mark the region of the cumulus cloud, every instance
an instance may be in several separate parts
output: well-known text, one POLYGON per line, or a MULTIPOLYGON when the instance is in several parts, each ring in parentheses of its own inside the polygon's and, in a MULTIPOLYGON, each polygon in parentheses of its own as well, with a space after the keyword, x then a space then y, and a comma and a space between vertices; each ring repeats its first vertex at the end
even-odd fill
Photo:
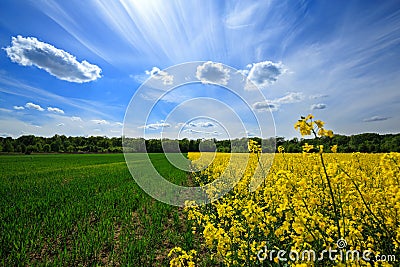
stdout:
POLYGON ((47 110, 50 112, 58 113, 60 114, 64 114, 64 111, 61 109, 54 107, 47 107, 47 110))
POLYGON ((32 103, 33 102, 29 102, 27 103, 26 103, 25 107, 29 109, 34 109, 40 111, 44 111, 44 110, 40 105, 32 103))
POLYGON ((370 122, 383 121, 390 119, 390 117, 377 116, 373 116, 369 118, 366 118, 362 121, 366 122, 370 122))
POLYGON ((163 121, 160 122, 152 123, 153 124, 148 124, 143 126, 139 126, 138 128, 142 128, 152 130, 157 130, 161 128, 164 128, 172 126, 168 123, 166 123, 163 121))
POLYGON ((202 83, 213 83, 218 84, 227 85, 228 82, 230 77, 229 73, 229 69, 225 68, 221 63, 216 63, 209 61, 197 67, 196 76, 202 83))
POLYGON ((310 106, 311 110, 321 110, 326 108, 327 107, 326 104, 322 103, 317 103, 319 104, 314 104, 310 106))
POLYGON ((109 122, 105 120, 99 119, 94 119, 90 121, 96 124, 102 125, 106 125, 110 123, 109 122))
MULTIPOLYGON (((248 75, 248 79, 252 81, 256 85, 259 87, 264 88, 274 83, 278 80, 278 77, 287 72, 283 64, 280 62, 275 63, 271 61, 264 61, 262 62, 254 63, 246 66, 249 68, 248 75)), ((246 73, 246 71, 242 71, 242 73, 246 73)))
POLYGON ((26 109, 22 106, 13 106, 13 109, 18 110, 23 110, 26 109))
POLYGON ((11 61, 23 66, 35 66, 46 71, 59 79, 71 82, 81 83, 93 81, 101 77, 101 68, 84 60, 81 62, 77 61, 76 57, 61 49, 56 48, 52 45, 40 41, 34 37, 23 37, 19 35, 16 37, 12 37, 12 45, 4 49, 11 61))
POLYGON ((162 81, 164 85, 169 85, 173 84, 173 82, 174 76, 165 71, 163 71, 156 67, 153 67, 151 71, 146 70, 145 72, 148 76, 149 74, 151 78, 162 81))

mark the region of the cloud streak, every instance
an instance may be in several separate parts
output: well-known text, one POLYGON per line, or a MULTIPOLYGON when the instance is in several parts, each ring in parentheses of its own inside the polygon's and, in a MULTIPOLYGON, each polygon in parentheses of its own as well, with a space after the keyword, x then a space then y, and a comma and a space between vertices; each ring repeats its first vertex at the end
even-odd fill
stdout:
POLYGON ((214 125, 213 123, 209 122, 197 122, 199 123, 189 122, 191 123, 187 124, 187 126, 194 127, 199 127, 206 128, 213 127, 214 125))
POLYGON ((362 121, 367 122, 371 122, 384 121, 390 119, 390 117, 378 116, 371 116, 373 117, 366 118, 362 121))
POLYGON ((101 69, 96 65, 90 63, 85 60, 81 62, 77 61, 76 57, 61 49, 59 49, 50 44, 40 41, 34 37, 23 37, 19 35, 16 37, 12 37, 12 45, 4 49, 11 61, 23 66, 35 66, 40 69, 42 69, 61 80, 64 80, 70 82, 81 83, 93 81, 101 77, 101 69))
POLYGON ((210 131, 205 131, 190 129, 186 129, 182 132, 184 132, 192 134, 202 134, 216 136, 220 135, 222 134, 217 131, 216 131, 208 132, 210 131))
POLYGON ((94 123, 96 124, 103 125, 108 125, 109 123, 109 122, 103 119, 94 119, 90 121, 94 123))
POLYGON ((142 126, 137 127, 139 128, 153 130, 157 130, 163 128, 171 127, 172 126, 168 123, 166 123, 162 121, 161 122, 151 123, 153 124, 149 124, 142 126))
POLYGON ((289 104, 296 103, 300 102, 304 100, 304 96, 303 93, 299 92, 290 92, 285 95, 285 96, 271 100, 263 101, 261 102, 257 102, 253 104, 253 108, 259 110, 266 109, 270 109, 271 111, 275 111, 279 110, 280 105, 285 104, 289 104))

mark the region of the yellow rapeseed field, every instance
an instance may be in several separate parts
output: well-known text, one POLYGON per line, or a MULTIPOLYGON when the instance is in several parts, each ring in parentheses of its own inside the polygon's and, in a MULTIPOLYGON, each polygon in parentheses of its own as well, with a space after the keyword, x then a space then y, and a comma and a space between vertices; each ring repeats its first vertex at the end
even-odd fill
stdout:
MULTIPOLYGON (((189 153, 189 158, 192 162, 194 170, 204 168, 192 174, 197 183, 201 185, 212 182, 223 177, 229 177, 238 182, 226 195, 216 200, 220 187, 206 193, 214 201, 210 204, 201 206, 188 202, 185 209, 188 219, 194 222, 193 230, 200 236, 208 255, 214 263, 226 266, 397 266, 400 255, 400 229, 399 225, 400 207, 400 153, 376 154, 336 154, 336 146, 329 148, 318 147, 317 152, 311 153, 312 145, 305 144, 303 154, 286 154, 282 147, 278 148, 279 153, 275 155, 262 154, 259 146, 253 141, 249 141, 249 154, 209 153, 189 153)), ((333 135, 332 131, 324 130, 324 122, 314 120, 310 114, 296 123, 295 127, 304 135, 314 134, 315 138, 333 135)), ((195 251, 185 251, 180 248, 175 248, 170 252, 171 266, 195 266, 201 255, 195 251)))

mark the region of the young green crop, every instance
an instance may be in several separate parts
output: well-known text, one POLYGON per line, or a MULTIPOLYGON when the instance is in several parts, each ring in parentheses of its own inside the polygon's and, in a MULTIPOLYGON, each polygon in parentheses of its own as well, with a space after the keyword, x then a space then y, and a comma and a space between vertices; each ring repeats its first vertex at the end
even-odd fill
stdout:
MULTIPOLYGON (((43 155, 21 156, 0 156, 0 266, 24 266, 39 265, 54 266, 101 265, 162 266, 168 264, 167 254, 170 249, 178 244, 188 249, 193 245, 193 235, 186 222, 182 220, 178 209, 155 201, 138 187, 129 172, 122 154, 93 154, 89 155, 43 155)), ((186 184, 187 174, 170 165, 163 154, 149 154, 155 166, 163 176, 178 184, 186 184)))

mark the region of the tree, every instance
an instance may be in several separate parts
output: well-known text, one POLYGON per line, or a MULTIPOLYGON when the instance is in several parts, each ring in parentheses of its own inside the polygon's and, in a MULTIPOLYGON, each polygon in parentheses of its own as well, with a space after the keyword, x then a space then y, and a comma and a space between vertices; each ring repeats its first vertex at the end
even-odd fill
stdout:
POLYGON ((14 152, 14 148, 11 142, 12 141, 7 140, 4 145, 3 150, 3 152, 9 152, 7 153, 11 152, 14 152))
POLYGON ((70 145, 68 146, 66 151, 70 153, 74 152, 75 151, 75 147, 72 145, 70 145))
POLYGON ((50 151, 51 153, 51 146, 49 144, 45 144, 43 147, 43 152, 49 153, 50 151))
POLYGON ((36 148, 37 150, 36 146, 32 145, 28 145, 26 148, 25 154, 29 155, 30 154, 33 152, 36 152, 36 148))

